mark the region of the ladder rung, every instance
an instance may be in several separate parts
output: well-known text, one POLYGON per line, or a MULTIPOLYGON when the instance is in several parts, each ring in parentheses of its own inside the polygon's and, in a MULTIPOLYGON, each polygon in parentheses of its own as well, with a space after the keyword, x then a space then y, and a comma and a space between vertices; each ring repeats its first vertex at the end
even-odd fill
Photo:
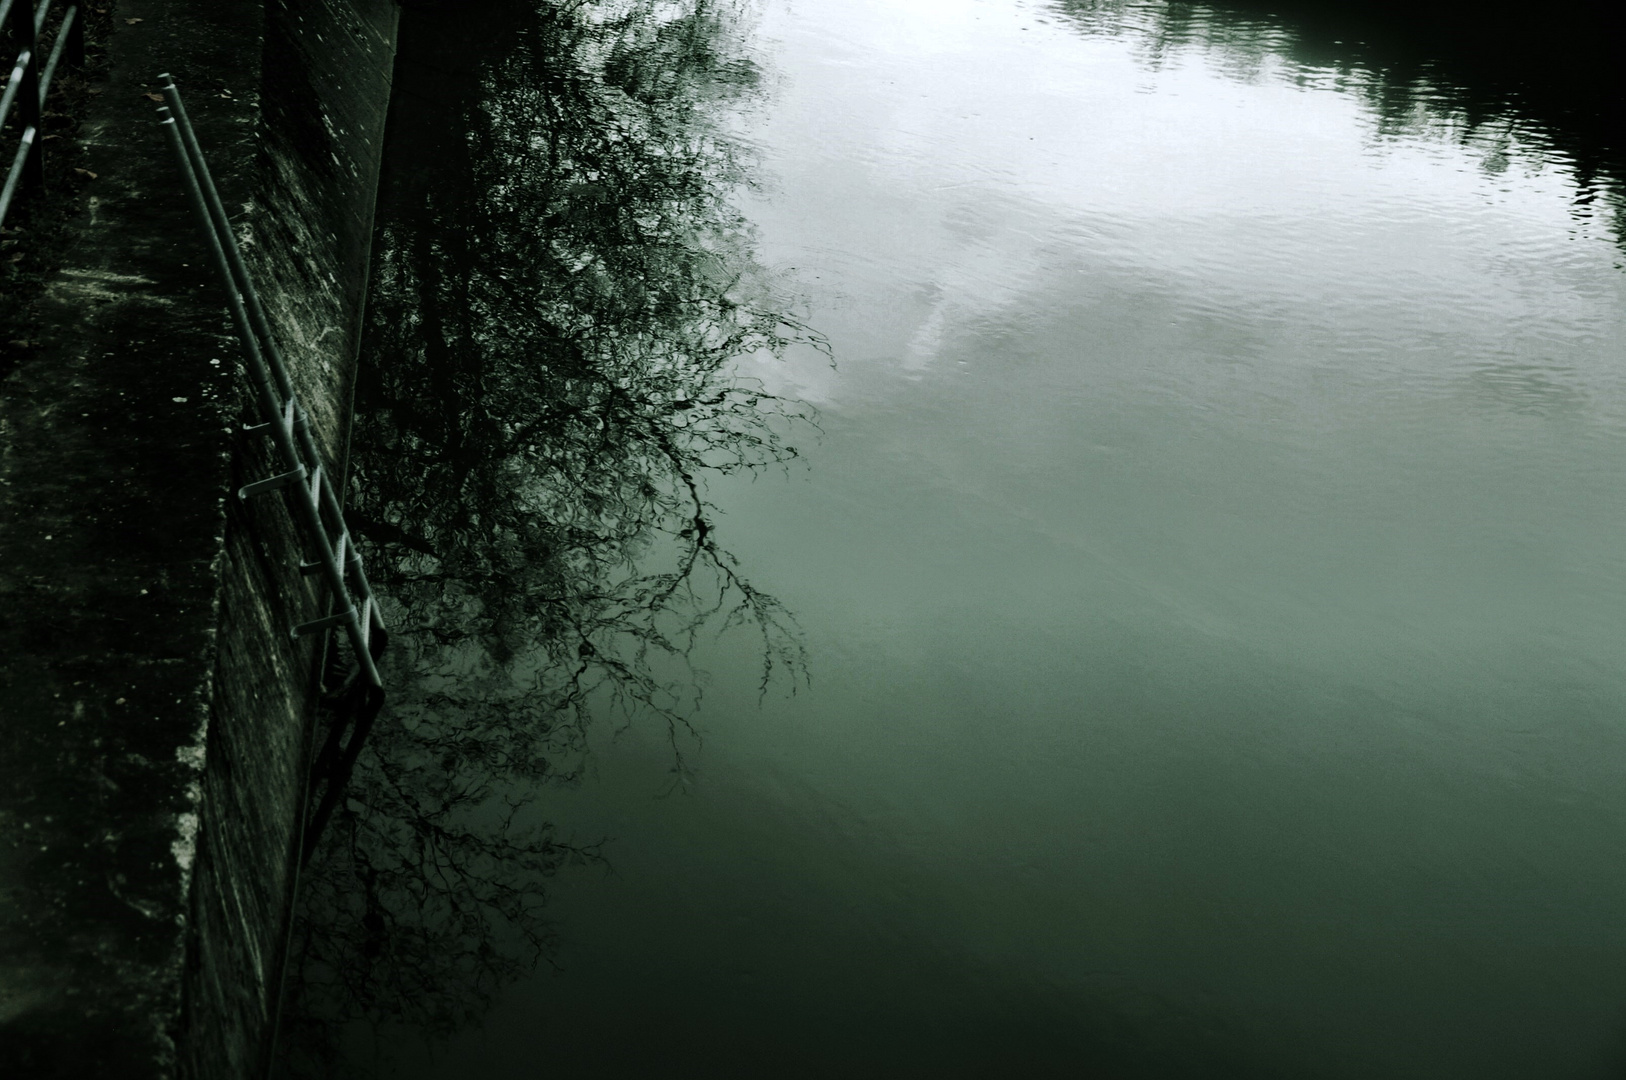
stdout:
POLYGON ((298 625, 291 631, 291 635, 296 639, 305 635, 345 624, 356 614, 356 609, 352 606, 343 611, 298 625))
MULTIPOLYGON (((340 534, 337 544, 333 548, 334 563, 339 567, 342 576, 345 561, 345 557, 349 541, 348 532, 346 531, 340 534)), ((321 572, 325 564, 321 560, 310 562, 301 562, 300 567, 301 573, 307 576, 313 575, 321 572)))
POLYGON ((305 478, 306 471, 303 465, 299 465, 288 472, 249 484, 240 489, 238 493, 240 498, 245 500, 251 497, 281 488, 292 482, 305 478))

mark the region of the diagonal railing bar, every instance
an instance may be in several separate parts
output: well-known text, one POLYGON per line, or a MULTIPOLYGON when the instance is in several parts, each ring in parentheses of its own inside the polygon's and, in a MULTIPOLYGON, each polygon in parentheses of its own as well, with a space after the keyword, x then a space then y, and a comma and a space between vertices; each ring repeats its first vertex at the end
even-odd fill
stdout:
MULTIPOLYGON (((37 48, 37 20, 28 20, 24 22, 23 47, 14 59, 14 64, 3 92, 0 96, 0 126, 8 119, 11 109, 20 96, 26 98, 22 91, 24 84, 29 79, 37 48)), ((5 30, 13 10, 13 3, 0 3, 0 33, 5 30)))
POLYGON ((0 100, 0 126, 4 126, 14 106, 20 106, 21 132, 17 148, 0 190, 0 226, 4 222, 19 188, 38 191, 44 187, 42 126, 44 121, 43 107, 60 61, 66 58, 71 65, 84 66, 84 37, 81 4, 70 1, 55 32, 55 37, 43 66, 40 61, 42 48, 41 37, 54 0, 42 0, 30 10, 25 0, 20 18, 11 18, 18 6, 15 0, 0 0, 0 34, 10 25, 20 25, 23 46, 15 59, 0 100))
POLYGON ((383 620, 371 592, 360 557, 348 535, 337 493, 324 479, 320 453, 310 429, 309 417, 295 395, 292 381, 244 263, 233 231, 173 81, 166 73, 162 90, 167 103, 158 109, 189 196, 227 294, 228 307, 246 355, 263 423, 250 430, 264 430, 271 436, 284 470, 276 476, 246 486, 238 492, 242 499, 284 488, 316 555, 315 561, 300 564, 321 575, 336 611, 291 628, 294 637, 343 626, 361 675, 369 686, 382 688, 373 647, 373 630, 384 630, 383 620))
MULTIPOLYGON (((39 97, 42 109, 56 69, 65 52, 76 41, 81 42, 77 47, 82 53, 82 28, 77 26, 80 15, 79 4, 72 4, 65 12, 49 57, 40 78, 39 97)), ((41 14, 36 20, 36 35, 42 25, 47 4, 42 5, 41 14)))
POLYGON ((31 127, 25 131, 4 184, 0 189, 0 225, 3 225, 8 210, 20 181, 23 177, 34 148, 36 129, 31 127))

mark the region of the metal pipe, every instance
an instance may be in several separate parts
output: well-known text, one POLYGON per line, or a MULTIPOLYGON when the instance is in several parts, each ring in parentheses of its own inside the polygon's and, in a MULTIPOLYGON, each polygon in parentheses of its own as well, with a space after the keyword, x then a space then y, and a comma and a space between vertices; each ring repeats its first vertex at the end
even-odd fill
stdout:
MULTIPOLYGON (((32 10, 32 19, 24 24, 27 45, 18 56, 0 98, 0 126, 5 123, 13 106, 21 97, 23 134, 0 196, 0 225, 4 222, 19 183, 31 189, 44 188, 43 153, 42 141, 38 137, 43 123, 42 112, 57 67, 65 54, 70 63, 83 63, 83 22, 80 3, 70 3, 59 28, 49 57, 42 71, 37 63, 40 50, 39 34, 50 12, 53 0, 43 0, 32 10)), ((4 29, 15 5, 15 0, 0 0, 0 31, 4 29)))
MULTIPOLYGON (((343 778, 330 777, 313 821, 309 808, 314 727, 307 729, 298 828, 293 838, 288 911, 277 967, 268 1042, 264 1046, 264 1076, 275 1075, 287 968, 292 950, 294 898, 298 895, 300 875, 354 766, 355 758, 383 703, 382 682, 375 663, 388 638, 359 555, 351 543, 333 485, 322 483, 321 457, 310 430, 308 416, 300 406, 227 217, 172 79, 164 74, 168 116, 163 122, 177 157, 193 209, 205 231, 216 267, 227 290, 229 308, 257 379, 262 414, 283 458, 307 530, 313 533, 319 556, 317 564, 337 602, 348 604, 347 610, 295 628, 294 635, 343 622, 365 684, 357 685, 351 675, 349 696, 361 695, 351 740, 345 747, 343 778), (322 520, 325 506, 341 534, 336 552, 322 520), (347 569, 356 581, 361 613, 345 587, 347 569), (312 466, 310 484, 303 483, 306 461, 312 466), (375 641, 370 631, 376 624, 381 634, 375 641), (280 404, 273 381, 284 391, 280 404)), ((318 664, 324 663, 329 645, 324 645, 318 664)))
POLYGON ((27 156, 31 151, 37 129, 30 127, 24 132, 12 166, 7 175, 3 189, 0 189, 0 226, 3 224, 15 191, 22 176, 24 166, 27 156))
POLYGON ((79 6, 76 4, 69 7, 58 30, 51 54, 40 76, 39 100, 43 108, 55 70, 68 44, 79 13, 79 6))
MULTIPOLYGON (((267 316, 252 283, 238 247, 222 202, 209 172, 172 75, 165 73, 158 76, 166 82, 161 89, 180 128, 182 137, 197 173, 217 231, 226 239, 227 256, 240 292, 245 296, 248 314, 284 395, 291 398, 296 396, 287 365, 277 345, 267 316)), ((308 416, 300 406, 296 413, 296 432, 302 447, 313 462, 320 459, 319 450, 309 429, 308 416)), ((336 493, 330 486, 324 485, 322 507, 337 527, 343 527, 343 512, 336 493)))
MULTIPOLYGON (((281 410, 280 403, 232 277, 220 239, 214 228, 172 115, 160 121, 178 160, 184 186, 205 234, 210 252, 222 281, 226 285, 228 308, 249 360, 257 391, 262 414, 272 421, 273 436, 284 451, 285 462, 290 469, 301 464, 287 435, 277 438, 281 427, 274 422, 281 410)), ((160 108, 161 115, 168 110, 160 108)))
MULTIPOLYGON (((227 293, 228 307, 255 376, 262 415, 274 419, 283 411, 232 271, 226 250, 234 242, 230 232, 220 235, 174 116, 168 116, 161 122, 180 166, 184 185, 196 215, 205 232, 212 258, 227 293)), ((300 495, 293 499, 304 525, 314 541, 332 597, 343 603, 347 595, 343 569, 338 564, 328 541, 315 495, 303 485, 299 485, 300 495)), ((358 664, 370 683, 381 688, 382 683, 360 627, 354 605, 342 615, 358 664)), ((287 470, 303 468, 299 450, 289 430, 274 421, 270 430, 287 470)))
MULTIPOLYGON (((250 322, 259 337, 273 373, 285 397, 297 401, 291 377, 271 330, 269 321, 250 278, 228 218, 171 74, 163 73, 158 77, 165 82, 161 89, 176 122, 191 165, 197 176, 215 231, 221 236, 230 271, 240 294, 244 296, 250 322)), ((297 438, 309 461, 320 462, 320 452, 310 431, 308 414, 296 403, 295 424, 297 438)), ((320 490, 320 508, 338 528, 344 529, 343 510, 333 486, 325 483, 320 490)), ((370 586, 363 572, 358 574, 358 597, 363 600, 371 598, 370 586)), ((382 628, 382 618, 373 605, 372 616, 382 628)), ((352 562, 351 566, 359 571, 359 562, 352 562)))
MULTIPOLYGON (((40 129, 43 122, 39 87, 38 38, 42 10, 39 16, 25 23, 27 47, 24 54, 27 58, 19 86, 21 123, 24 128, 40 129)), ((40 146, 37 141, 24 159, 22 182, 25 188, 37 191, 43 189, 44 183, 42 156, 40 146)), ((49 0, 45 0, 42 8, 48 9, 49 0)))
POLYGON ((269 322, 253 289, 230 223, 172 76, 167 72, 158 76, 164 83, 161 90, 171 114, 176 122, 189 162, 197 177, 215 231, 222 237, 231 277, 237 288, 245 297, 250 322, 265 344, 276 377, 284 397, 295 397, 295 391, 270 329, 269 322))
POLYGON ((18 94, 29 66, 32 60, 32 48, 25 48, 18 56, 3 93, 0 97, 0 125, 3 125, 18 94))

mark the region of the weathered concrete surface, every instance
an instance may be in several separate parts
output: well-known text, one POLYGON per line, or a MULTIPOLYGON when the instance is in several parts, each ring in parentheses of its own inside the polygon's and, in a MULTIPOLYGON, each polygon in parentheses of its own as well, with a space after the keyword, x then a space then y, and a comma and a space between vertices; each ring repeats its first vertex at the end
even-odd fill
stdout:
POLYGON ((0 384, 0 1073, 7 1077, 244 1077, 258 1070, 284 925, 315 642, 293 643, 286 628, 317 613, 320 600, 292 570, 300 546, 276 497, 243 507, 230 492, 269 469, 259 437, 240 434, 239 353, 148 97, 161 70, 177 75, 227 205, 239 224, 324 446, 342 446, 396 17, 387 0, 119 0, 109 79, 86 126, 92 182, 76 239, 48 293, 45 347, 0 384))

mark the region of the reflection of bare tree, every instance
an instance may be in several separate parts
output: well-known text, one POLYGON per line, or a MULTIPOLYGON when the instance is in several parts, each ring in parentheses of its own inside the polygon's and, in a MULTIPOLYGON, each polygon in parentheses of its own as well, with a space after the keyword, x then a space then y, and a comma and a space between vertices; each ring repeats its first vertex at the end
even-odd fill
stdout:
POLYGON ((1198 49, 1212 53, 1221 69, 1242 80, 1258 79, 1271 66, 1286 66, 1280 76, 1299 81, 1334 72, 1339 85, 1366 102, 1382 138, 1423 131, 1484 149, 1486 171, 1505 169, 1510 139, 1539 147, 1542 160, 1565 162, 1577 182, 1573 214, 1582 223, 1596 218, 1626 246, 1626 145, 1619 136, 1626 113, 1626 65, 1621 64, 1619 36, 1601 30, 1614 10, 1602 0, 1585 0, 1556 15, 1545 11, 1512 18, 1486 18, 1483 6, 1463 0, 1365 0, 1359 4, 1327 0, 1209 0, 1145 3, 1138 0, 1049 0, 1054 13, 1091 35, 1124 35, 1135 42, 1141 59, 1152 71, 1174 62, 1181 52, 1198 49))
MULTIPOLYGON (((442 1035, 477 1017, 498 988, 548 955, 541 882, 561 866, 598 854, 524 827, 523 793, 574 776, 589 712, 609 702, 666 724, 677 753, 698 691, 685 659, 701 627, 743 622, 760 634, 764 685, 782 670, 797 679, 803 657, 792 619, 773 598, 755 589, 716 540, 706 474, 763 467, 795 456, 785 437, 806 415, 730 374, 733 359, 812 337, 783 311, 751 258, 749 232, 729 198, 748 177, 746 154, 721 125, 758 82, 734 10, 716 0, 515 0, 486 4, 503 45, 395 108, 351 461, 353 529, 365 542, 395 630, 387 677, 392 698, 306 876, 286 1025, 309 1063, 332 1051, 329 1022, 367 1018, 442 1035)), ((452 7, 406 15, 402 57, 440 55, 470 13, 452 7)))

